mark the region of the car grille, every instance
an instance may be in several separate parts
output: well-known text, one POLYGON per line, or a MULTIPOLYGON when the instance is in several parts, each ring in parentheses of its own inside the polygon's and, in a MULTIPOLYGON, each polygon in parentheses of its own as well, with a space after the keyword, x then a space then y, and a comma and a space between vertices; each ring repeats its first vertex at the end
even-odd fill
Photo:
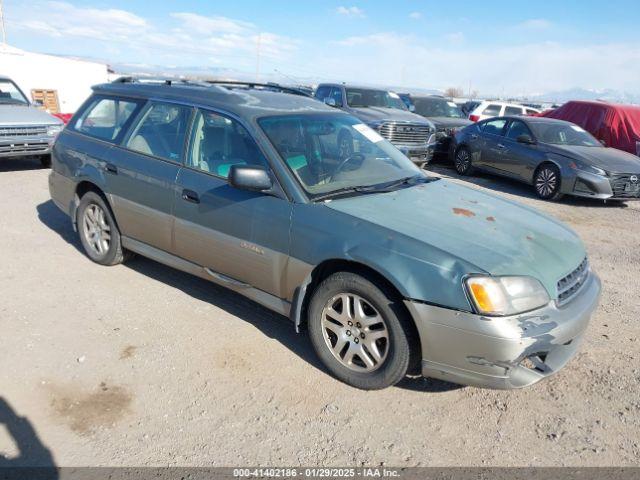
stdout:
POLYGON ((640 198, 640 174, 636 175, 630 174, 615 174, 610 177, 610 182, 613 194, 613 198, 640 198), (632 189, 625 191, 626 185, 628 184, 632 185, 632 189), (635 177, 635 182, 632 181, 632 177, 635 177))
POLYGON ((387 122, 382 124, 378 129, 380 135, 392 143, 402 145, 415 145, 417 146, 426 144, 434 132, 432 128, 427 125, 404 123, 387 122))
POLYGON ((47 126, 28 126, 26 127, 0 127, 0 138, 12 137, 13 138, 19 137, 36 136, 47 135, 47 126))
POLYGON ((558 305, 563 305, 570 301, 573 297, 581 288, 585 283, 588 277, 589 271, 589 264, 586 256, 579 266, 568 275, 564 277, 557 282, 558 299, 557 301, 558 305))
POLYGON ((49 145, 47 142, 35 142, 33 143, 7 144, 0 144, 0 154, 8 154, 37 153, 48 151, 49 145))

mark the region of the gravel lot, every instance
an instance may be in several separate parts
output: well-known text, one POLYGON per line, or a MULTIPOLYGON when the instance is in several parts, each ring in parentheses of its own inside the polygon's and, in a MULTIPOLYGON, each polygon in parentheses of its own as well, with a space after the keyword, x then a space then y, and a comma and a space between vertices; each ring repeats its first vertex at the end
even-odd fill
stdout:
MULTIPOLYGON (((223 465, 370 465, 409 466, 640 465, 640 346, 638 324, 640 317, 640 202, 626 206, 568 199, 556 204, 534 200, 528 187, 486 176, 468 180, 477 186, 534 206, 570 224, 586 242, 592 264, 604 280, 603 298, 579 354, 559 375, 525 390, 507 392, 464 388, 438 381, 408 379, 395 388, 374 392, 359 391, 341 384, 322 370, 305 335, 296 335, 289 321, 222 288, 140 257, 124 265, 108 268, 95 265, 84 256, 67 217, 48 199, 47 174, 35 161, 0 161, 0 296, 0 395, 7 403, 0 402, 0 456, 16 457, 15 464, 55 464, 60 466, 223 465)), ((461 182, 451 170, 437 165, 432 170, 461 182)))

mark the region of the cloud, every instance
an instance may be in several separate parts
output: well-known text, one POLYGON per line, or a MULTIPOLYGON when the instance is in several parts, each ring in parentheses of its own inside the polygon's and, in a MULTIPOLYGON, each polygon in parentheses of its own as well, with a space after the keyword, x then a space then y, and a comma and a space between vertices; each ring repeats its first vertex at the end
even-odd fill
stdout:
POLYGON ((193 32, 200 34, 208 35, 220 33, 239 34, 255 29, 255 25, 250 23, 236 20, 221 16, 216 16, 208 17, 192 13, 185 12, 183 13, 172 13, 171 17, 180 20, 183 24, 188 25, 193 32))
POLYGON ((536 30, 544 30, 550 28, 553 24, 548 20, 539 18, 537 19, 530 19, 523 22, 517 25, 516 27, 527 29, 536 30))
POLYGON ((382 32, 370 35, 352 36, 333 43, 342 46, 342 55, 328 54, 315 60, 332 79, 350 81, 360 80, 385 85, 444 89, 450 85, 471 84, 471 88, 489 96, 504 94, 509 95, 526 95, 535 92, 562 90, 579 85, 588 88, 609 88, 638 93, 637 79, 640 75, 640 44, 591 44, 572 45, 540 41, 509 46, 484 46, 466 43, 461 44, 425 42, 421 37, 393 32, 382 32), (595 70, 592 65, 600 65, 595 70))
POLYGON ((408 15, 410 19, 418 20, 422 19, 423 16, 421 12, 412 12, 408 15))
POLYGON ((465 36, 463 32, 453 32, 453 33, 446 34, 445 39, 448 43, 458 45, 464 42, 465 40, 465 36))
POLYGON ((13 28, 35 34, 58 39, 82 38, 86 43, 100 43, 103 50, 116 44, 125 45, 130 52, 137 52, 140 58, 153 57, 157 63, 180 61, 190 61, 200 63, 203 55, 210 59, 235 58, 254 59, 259 45, 261 55, 267 58, 282 59, 296 51, 299 44, 297 40, 260 29, 252 23, 220 16, 205 16, 188 12, 177 12, 169 15, 169 25, 158 25, 131 12, 117 9, 101 9, 77 6, 67 2, 56 1, 42 2, 35 1, 26 8, 14 8, 8 23, 13 28))
POLYGON ((343 6, 339 6, 335 11, 337 14, 349 17, 356 17, 361 18, 365 16, 364 11, 358 7, 354 6, 348 7, 343 6))

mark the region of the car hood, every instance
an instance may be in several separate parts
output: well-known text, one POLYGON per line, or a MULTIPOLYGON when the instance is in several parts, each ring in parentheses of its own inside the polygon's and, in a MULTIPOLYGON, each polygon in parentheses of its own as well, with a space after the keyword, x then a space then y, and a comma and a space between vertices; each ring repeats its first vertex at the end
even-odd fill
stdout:
POLYGON ((426 117, 438 128, 443 128, 462 127, 467 126, 473 123, 470 120, 463 118, 439 117, 426 117))
POLYGON ((23 105, 14 105, 0 104, 0 125, 7 126, 46 125, 55 125, 62 124, 61 120, 35 107, 23 105))
POLYGON ((379 121, 387 121, 408 122, 426 124, 433 126, 431 122, 424 118, 411 112, 398 109, 381 107, 358 107, 352 109, 353 114, 366 123, 378 122, 379 121))
POLYGON ((597 147, 547 145, 547 151, 580 160, 609 172, 620 173, 627 173, 640 174, 640 158, 627 152, 613 148, 597 147))
POLYGON ((329 208, 364 220, 424 243, 425 248, 434 247, 477 267, 478 271, 496 275, 526 275, 535 277, 542 282, 552 298, 556 297, 557 281, 575 269, 582 261, 586 255, 584 246, 578 236, 564 224, 533 209, 499 197, 443 180, 439 180, 388 193, 370 194, 336 200, 325 203, 329 208))

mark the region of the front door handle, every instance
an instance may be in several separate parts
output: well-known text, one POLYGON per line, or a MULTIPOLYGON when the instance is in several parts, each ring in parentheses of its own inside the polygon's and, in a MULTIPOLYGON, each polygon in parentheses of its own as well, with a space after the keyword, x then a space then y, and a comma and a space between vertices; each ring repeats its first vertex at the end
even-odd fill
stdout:
POLYGON ((118 169, 116 165, 109 163, 107 163, 104 168, 106 172, 116 175, 118 174, 118 169))
POLYGON ((497 144, 497 147, 500 149, 504 149, 507 147, 503 144, 497 144))
POLYGON ((471 136, 470 134, 470 139, 473 140, 474 140, 478 139, 478 135, 476 134, 472 134, 471 136))
POLYGON ((198 204, 200 201, 198 194, 194 191, 188 189, 184 189, 182 192, 182 199, 189 202, 198 204))

